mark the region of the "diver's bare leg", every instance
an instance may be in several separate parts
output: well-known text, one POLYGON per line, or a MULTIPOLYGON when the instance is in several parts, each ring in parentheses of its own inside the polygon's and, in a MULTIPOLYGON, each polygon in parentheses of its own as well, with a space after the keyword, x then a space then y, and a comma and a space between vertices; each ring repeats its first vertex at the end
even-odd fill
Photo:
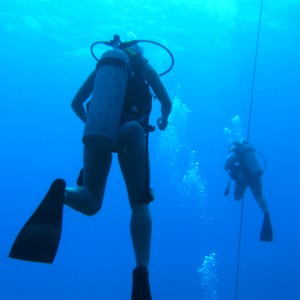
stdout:
POLYGON ((84 160, 83 187, 67 187, 65 195, 65 204, 76 210, 77 210, 87 215, 93 215, 99 211, 102 205, 105 188, 107 179, 111 164, 112 158, 112 153, 105 151, 98 151, 95 149, 85 146, 84 147, 84 160))
POLYGON ((260 176, 254 176, 251 180, 250 184, 249 185, 255 199, 257 203, 264 213, 270 212, 269 211, 268 206, 266 201, 263 196, 263 194, 261 178, 260 176))
POLYGON ((146 146, 144 130, 142 128, 139 123, 132 121, 122 125, 120 129, 118 143, 118 156, 120 165, 126 185, 132 211, 130 227, 132 240, 136 259, 136 264, 139 265, 144 264, 147 268, 149 264, 152 222, 149 208, 149 204, 141 203, 142 199, 140 197, 145 188, 146 160, 146 146))

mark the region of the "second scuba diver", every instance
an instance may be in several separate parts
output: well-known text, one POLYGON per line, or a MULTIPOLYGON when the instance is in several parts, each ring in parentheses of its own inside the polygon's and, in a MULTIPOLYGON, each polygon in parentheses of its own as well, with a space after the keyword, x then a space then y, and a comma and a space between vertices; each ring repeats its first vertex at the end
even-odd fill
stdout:
MULTIPOLYGON (((273 234, 268 205, 263 195, 261 178, 263 171, 259 163, 255 154, 255 148, 244 140, 240 142, 237 141, 230 144, 229 149, 224 168, 229 174, 231 179, 235 180, 234 199, 239 200, 243 197, 248 185, 256 201, 264 214, 264 218, 260 236, 260 240, 270 242, 273 240, 273 234)), ((230 181, 224 193, 227 197, 229 193, 230 185, 230 181)))

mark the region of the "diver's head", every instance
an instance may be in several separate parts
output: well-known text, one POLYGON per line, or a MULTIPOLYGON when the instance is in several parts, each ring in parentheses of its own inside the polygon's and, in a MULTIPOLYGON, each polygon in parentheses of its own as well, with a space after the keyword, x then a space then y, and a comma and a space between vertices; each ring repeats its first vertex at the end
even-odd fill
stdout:
POLYGON ((120 37, 118 34, 115 34, 113 37, 113 41, 115 42, 119 42, 120 43, 121 42, 120 37))
POLYGON ((119 47, 121 44, 120 36, 116 34, 112 37, 114 38, 110 41, 110 45, 114 48, 119 48, 119 47))
POLYGON ((238 148, 244 144, 248 143, 247 142, 245 138, 239 138, 239 139, 230 143, 228 147, 228 152, 231 152, 237 150, 237 148, 238 148))

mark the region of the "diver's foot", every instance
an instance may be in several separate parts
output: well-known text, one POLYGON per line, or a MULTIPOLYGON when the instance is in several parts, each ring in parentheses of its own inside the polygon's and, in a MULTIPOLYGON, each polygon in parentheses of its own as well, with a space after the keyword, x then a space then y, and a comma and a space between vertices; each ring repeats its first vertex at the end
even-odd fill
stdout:
POLYGON ((145 265, 142 264, 138 266, 133 270, 133 280, 132 293, 131 300, 151 300, 151 294, 150 290, 149 279, 148 280, 149 274, 147 268, 145 265))

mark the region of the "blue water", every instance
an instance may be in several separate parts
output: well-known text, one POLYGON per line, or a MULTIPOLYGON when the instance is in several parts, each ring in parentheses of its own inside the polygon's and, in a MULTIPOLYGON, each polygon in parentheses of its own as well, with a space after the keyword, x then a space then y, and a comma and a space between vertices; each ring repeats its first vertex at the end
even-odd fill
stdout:
MULTIPOLYGON (((249 141, 267 157, 267 168, 263 178, 264 192, 269 204, 274 230, 274 243, 263 243, 258 240, 263 216, 249 192, 245 193, 245 203, 239 267, 237 273, 237 259, 241 204, 222 195, 228 179, 223 167, 228 145, 223 129, 231 125, 234 117, 239 116, 243 133, 247 135, 249 127, 249 113, 261 0, 140 0, 116 1, 40 0, 23 1, 11 0, 1 4, 0 20, 1 42, 0 52, 1 104, 0 130, 1 150, 0 273, 0 298, 4 300, 71 299, 130 299, 131 287, 131 272, 135 265, 129 231, 130 212, 124 184, 115 158, 108 182, 102 211, 94 217, 83 216, 65 206, 62 238, 55 261, 51 266, 8 259, 8 253, 16 235, 39 203, 54 178, 61 177, 74 186, 78 172, 82 165, 82 125, 70 108, 70 101, 95 64, 88 47, 96 40, 108 40, 117 32, 123 40, 148 39, 162 43, 171 50, 175 58, 175 65, 171 72, 162 78, 174 103, 174 108, 167 131, 162 133, 157 130, 150 136, 151 182, 157 199, 151 205, 153 220, 153 231, 150 273, 153 300, 254 300, 289 300, 300 299, 298 279, 300 275, 299 168, 300 93, 299 88, 300 69, 299 0, 272 1, 264 0, 255 77, 249 141)), ((157 56, 150 61, 156 68, 163 64, 164 58, 157 56)), ((153 122, 159 115, 159 107, 155 101, 152 117, 153 122)))

